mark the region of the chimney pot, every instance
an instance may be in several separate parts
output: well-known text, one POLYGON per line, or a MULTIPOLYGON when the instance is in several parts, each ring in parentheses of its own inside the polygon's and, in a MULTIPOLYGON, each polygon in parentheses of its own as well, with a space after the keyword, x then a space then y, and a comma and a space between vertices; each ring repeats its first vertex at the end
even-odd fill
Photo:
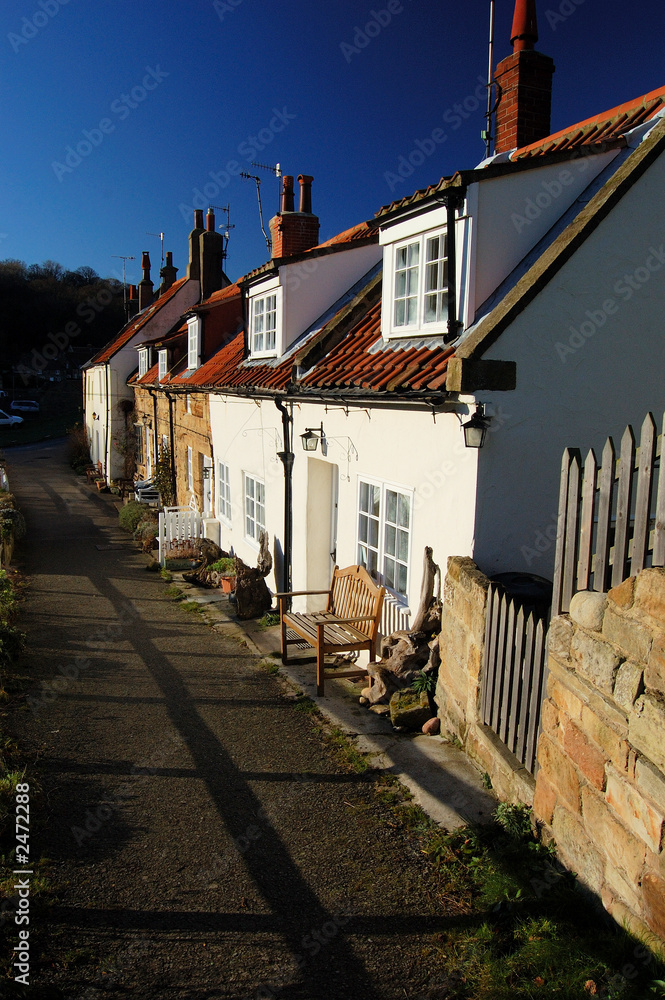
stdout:
POLYGON ((206 231, 211 232, 215 232, 215 215, 213 211, 209 207, 206 217, 206 231))
POLYGON ((535 0, 516 0, 511 33, 511 42, 514 51, 533 50, 538 39, 537 21, 535 4, 535 0))
POLYGON ((203 229, 203 209, 194 209, 194 229, 203 229))
POLYGON ((153 301, 153 283, 150 277, 150 261, 149 252, 142 252, 142 261, 143 277, 138 287, 139 297, 139 312, 151 305, 153 301))
POLYGON ((313 181, 313 176, 300 174, 298 180, 300 187, 299 212, 308 214, 312 214, 311 185, 313 181))
POLYGON ((552 59, 533 49, 538 37, 535 0, 515 0, 514 15, 511 34, 513 52, 497 65, 493 78, 500 88, 501 96, 496 109, 494 154, 523 147, 546 137, 550 131, 552 77, 555 67, 552 59))
POLYGON ((166 266, 168 267, 172 267, 173 265, 172 256, 172 252, 168 251, 166 253, 166 266))
POLYGON ((280 212, 294 212, 294 179, 292 175, 283 175, 282 182, 282 188, 280 208, 280 212))

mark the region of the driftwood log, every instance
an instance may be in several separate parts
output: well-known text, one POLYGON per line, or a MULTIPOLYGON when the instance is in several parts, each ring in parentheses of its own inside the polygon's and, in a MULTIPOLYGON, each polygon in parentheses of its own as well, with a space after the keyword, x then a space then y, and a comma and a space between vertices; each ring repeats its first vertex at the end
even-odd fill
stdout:
POLYGON ((197 570, 187 573, 183 573, 183 579, 187 582, 206 586, 210 586, 210 582, 208 578, 208 567, 219 559, 228 554, 222 551, 217 544, 206 538, 196 540, 195 547, 199 557, 202 561, 201 565, 197 570))
POLYGON ((371 686, 362 690, 362 697, 371 704, 388 703, 393 692, 410 685, 421 671, 427 673, 437 670, 440 662, 438 638, 441 627, 441 579, 440 568, 433 560, 431 547, 427 546, 424 553, 423 578, 419 603, 411 629, 394 632, 383 640, 380 661, 369 663, 367 668, 372 680, 371 686), (435 581, 437 585, 435 596, 435 581))
POLYGON ((238 618, 244 620, 261 616, 272 607, 272 596, 265 582, 265 577, 271 572, 273 563, 269 548, 267 532, 263 531, 260 537, 260 550, 256 568, 249 567, 237 556, 235 557, 236 575, 236 588, 235 593, 238 618))

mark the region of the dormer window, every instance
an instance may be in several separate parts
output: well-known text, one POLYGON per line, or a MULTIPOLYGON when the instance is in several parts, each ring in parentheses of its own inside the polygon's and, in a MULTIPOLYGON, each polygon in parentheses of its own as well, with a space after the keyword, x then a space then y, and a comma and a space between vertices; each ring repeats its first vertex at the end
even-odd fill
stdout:
POLYGON ((251 300, 251 353, 255 355, 260 354, 275 353, 276 349, 277 325, 277 293, 273 293, 251 300))
POLYGON ((393 245, 392 283, 393 301, 390 313, 391 321, 389 333, 396 335, 406 335, 418 331, 436 333, 443 331, 447 327, 448 311, 448 260, 446 231, 443 229, 437 232, 425 233, 393 245))
POLYGON ((201 320, 199 316, 188 318, 188 369, 195 369, 200 366, 201 358, 201 320))
POLYGON ((149 367, 149 350, 145 348, 138 351, 138 376, 140 378, 146 375, 149 367))
POLYGON ((158 378, 160 382, 166 377, 167 373, 167 367, 168 351, 165 349, 159 351, 158 360, 158 378))

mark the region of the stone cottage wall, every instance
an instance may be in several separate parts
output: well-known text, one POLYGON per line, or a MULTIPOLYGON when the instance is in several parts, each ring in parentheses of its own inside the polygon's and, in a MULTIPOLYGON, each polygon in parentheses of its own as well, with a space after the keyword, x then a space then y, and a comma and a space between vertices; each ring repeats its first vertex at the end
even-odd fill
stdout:
POLYGON ((441 660, 435 696, 443 734, 449 733, 459 739, 466 751, 488 775, 497 794, 506 801, 532 804, 534 792, 534 779, 495 734, 482 723, 480 712, 480 694, 485 642, 485 622, 489 580, 469 557, 449 557, 444 589, 442 624, 439 642, 441 660))
POLYGON ((534 813, 546 836, 554 838, 560 858, 599 896, 610 913, 642 933, 650 931, 665 942, 665 857, 663 850, 665 807, 665 570, 653 568, 625 581, 606 595, 585 593, 574 596, 569 614, 553 619, 549 633, 549 675, 539 747, 534 813))

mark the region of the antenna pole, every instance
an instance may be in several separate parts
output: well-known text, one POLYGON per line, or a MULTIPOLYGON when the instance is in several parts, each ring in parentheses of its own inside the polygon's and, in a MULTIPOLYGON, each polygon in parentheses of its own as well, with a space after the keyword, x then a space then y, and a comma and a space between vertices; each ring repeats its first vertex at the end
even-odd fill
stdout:
POLYGON ((123 300, 125 316, 125 321, 127 322, 129 317, 128 314, 127 291, 126 280, 126 260, 135 260, 135 256, 111 255, 114 258, 123 260, 123 300))
POLYGON ((146 233, 146 235, 150 235, 161 239, 161 267, 165 266, 164 265, 164 233, 162 232, 158 234, 156 233, 146 233))
POLYGON ((490 0, 489 52, 488 61, 488 74, 487 93, 488 99, 486 116, 487 126, 483 137, 485 141, 485 153, 487 159, 491 154, 492 132, 492 116, 493 112, 492 101, 493 71, 493 60, 495 9, 495 0, 490 0))
POLYGON ((246 172, 241 172, 240 176, 246 179, 253 179, 256 184, 259 211, 261 228, 266 242, 269 254, 271 251, 271 241, 267 234, 264 226, 260 188, 261 178, 256 175, 252 175, 246 172))

